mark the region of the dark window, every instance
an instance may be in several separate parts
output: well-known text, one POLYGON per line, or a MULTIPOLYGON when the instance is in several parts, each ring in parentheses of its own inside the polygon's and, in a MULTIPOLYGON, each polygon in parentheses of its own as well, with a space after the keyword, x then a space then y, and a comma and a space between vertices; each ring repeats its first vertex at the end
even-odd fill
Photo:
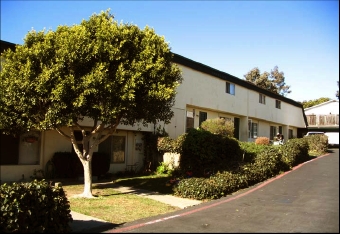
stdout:
POLYGON ((277 134, 277 130, 276 126, 270 126, 270 140, 274 140, 274 136, 275 138, 277 134))
POLYGON ((288 134, 288 139, 292 139, 293 137, 293 131, 294 130, 290 129, 288 131, 289 136, 288 134))
POLYGON ((0 145, 1 143, 0 152, 0 165, 18 165, 19 153, 19 137, 10 136, 10 135, 1 134, 0 137, 0 145))
POLYGON ((186 111, 186 134, 190 129, 194 128, 194 114, 195 116, 194 110, 192 111, 186 111))
POLYGON ((277 100, 276 101, 276 108, 281 109, 281 101, 277 100))
POLYGON ((201 123, 205 121, 207 118, 207 112, 201 112, 200 110, 199 115, 199 126, 201 126, 201 123))
POLYGON ((266 104, 265 97, 265 95, 261 94, 259 94, 259 103, 264 104, 266 104))
POLYGON ((125 147, 126 137, 124 136, 109 136, 105 141, 100 144, 99 143, 98 152, 100 152, 107 153, 111 155, 111 162, 114 163, 124 163, 125 161, 125 147))
POLYGON ((226 82, 226 93, 228 93, 232 95, 235 95, 235 85, 228 82, 226 82))

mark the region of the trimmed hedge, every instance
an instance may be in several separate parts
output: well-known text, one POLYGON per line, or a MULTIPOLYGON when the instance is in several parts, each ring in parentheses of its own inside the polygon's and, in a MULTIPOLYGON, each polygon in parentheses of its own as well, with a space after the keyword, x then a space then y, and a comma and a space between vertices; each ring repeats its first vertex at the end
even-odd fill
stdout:
POLYGON ((0 219, 0 233, 67 233, 72 231, 70 225, 73 220, 70 211, 71 213, 69 202, 62 187, 53 187, 43 180, 39 181, 35 180, 31 182, 23 183, 3 184, 0 188, 0 202, 1 206, 0 219))
MULTIPOLYGON (((283 145, 260 145, 253 142, 240 142, 240 147, 243 153, 243 159, 236 162, 237 167, 235 167, 231 170, 218 171, 214 174, 206 178, 194 173, 192 178, 185 178, 179 181, 173 188, 174 194, 181 197, 201 200, 208 199, 216 199, 227 195, 260 182, 264 181, 286 171, 290 170, 292 167, 311 159, 309 155, 309 140, 304 138, 297 139, 290 139, 283 145)), ((328 142, 322 142, 320 147, 324 150, 324 145, 328 142)), ((220 145, 215 145, 215 147, 220 147, 220 145)))

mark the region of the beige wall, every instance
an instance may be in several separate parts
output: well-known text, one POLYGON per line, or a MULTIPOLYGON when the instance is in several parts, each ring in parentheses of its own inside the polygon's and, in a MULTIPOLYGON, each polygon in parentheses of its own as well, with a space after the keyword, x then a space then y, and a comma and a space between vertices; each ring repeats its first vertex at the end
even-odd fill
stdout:
MULTIPOLYGON (((55 152, 72 152, 72 147, 71 142, 62 136, 56 131, 47 131, 42 133, 40 144, 40 161, 38 165, 1 165, 0 172, 1 183, 12 181, 17 181, 21 180, 23 174, 25 180, 29 180, 31 175, 33 175, 34 169, 39 170, 45 170, 46 163, 52 158, 55 152)), ((109 171, 111 173, 115 173, 119 171, 124 171, 127 164, 134 164, 135 162, 139 162, 139 168, 143 167, 144 147, 144 142, 141 150, 136 150, 135 145, 136 142, 142 142, 142 132, 138 131, 134 131, 118 130, 119 131, 113 135, 126 136, 125 157, 125 163, 115 164, 111 163, 109 171)), ((64 128, 65 131, 68 132, 68 130, 64 128)), ((96 152, 99 149, 95 149, 96 152)))
POLYGON ((194 122, 194 127, 197 128, 199 123, 199 111, 207 112, 207 118, 211 119, 219 117, 235 117, 240 118, 240 131, 239 133, 241 141, 252 141, 255 139, 248 139, 248 119, 258 123, 258 135, 270 137, 270 126, 283 126, 283 135, 288 136, 288 129, 292 129, 295 137, 297 134, 297 128, 304 128, 305 126, 302 109, 287 103, 281 101, 281 109, 275 108, 276 99, 266 96, 266 105, 259 103, 259 93, 235 84, 235 95, 226 93, 226 81, 207 74, 202 73, 179 64, 184 78, 182 83, 177 90, 176 102, 173 108, 175 115, 170 123, 166 128, 170 137, 175 139, 180 135, 185 133, 186 123, 186 111, 195 111, 194 122))

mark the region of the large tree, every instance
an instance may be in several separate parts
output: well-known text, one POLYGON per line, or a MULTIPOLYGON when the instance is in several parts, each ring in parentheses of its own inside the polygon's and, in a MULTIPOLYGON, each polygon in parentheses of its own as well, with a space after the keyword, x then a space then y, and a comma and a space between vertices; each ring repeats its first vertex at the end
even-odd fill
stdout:
POLYGON ((270 73, 265 71, 261 75, 259 68, 256 67, 252 69, 246 74, 244 76, 245 79, 259 87, 284 96, 287 94, 291 93, 290 88, 290 86, 286 85, 285 82, 285 77, 283 72, 279 72, 278 68, 276 65, 273 70, 272 69, 270 73))
POLYGON ((72 26, 60 26, 54 31, 50 30, 37 32, 33 30, 26 35, 23 45, 17 45, 15 51, 7 50, 2 54, 3 59, 0 86, 0 129, 7 134, 18 134, 33 130, 43 131, 52 129, 57 131, 71 142, 84 168, 84 192, 79 196, 92 197, 92 173, 91 164, 93 151, 98 145, 114 133, 119 124, 132 125, 139 123, 144 125, 161 121, 168 123, 174 114, 171 109, 175 101, 176 89, 182 80, 181 72, 177 65, 172 62, 172 54, 169 46, 163 36, 157 35, 153 29, 146 27, 142 30, 135 25, 124 23, 117 23, 108 10, 99 14, 93 14, 90 18, 72 26), (83 137, 82 143, 83 149, 79 148, 74 135, 74 130, 81 130, 83 137), (94 122, 90 131, 80 124, 86 116, 94 122), (66 125, 69 131, 63 131, 66 125))

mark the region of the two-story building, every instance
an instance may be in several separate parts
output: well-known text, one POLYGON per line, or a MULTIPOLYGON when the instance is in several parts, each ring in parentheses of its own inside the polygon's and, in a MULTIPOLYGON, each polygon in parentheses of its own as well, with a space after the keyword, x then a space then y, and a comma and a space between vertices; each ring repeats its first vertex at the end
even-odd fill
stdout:
MULTIPOLYGON (((197 128, 205 119, 224 118, 234 121, 235 137, 241 141, 253 141, 259 136, 273 139, 278 132, 282 133, 286 139, 297 137, 299 129, 306 129, 307 121, 301 104, 285 97, 260 88, 251 83, 174 53, 173 61, 182 69, 183 82, 178 88, 175 103, 173 107, 174 115, 169 125, 162 125, 170 137, 174 139, 183 134, 190 128, 197 128)), ((29 178, 34 170, 45 169, 47 162, 51 159, 55 152, 71 152, 73 148, 70 142, 53 130, 42 132, 31 132, 16 138, 1 134, 0 143, 0 182, 17 181, 23 178, 29 178)), ((139 162, 141 168, 144 156, 143 152, 143 132, 155 132, 155 127, 153 123, 146 127, 139 129, 133 126, 119 125, 115 134, 103 144, 99 145, 98 150, 104 149, 110 151, 111 161, 109 172, 113 173, 124 170, 126 166, 139 162)), ((15 44, 1 41, 1 52, 8 48, 15 49, 15 44)), ((90 126, 90 122, 79 123, 84 126, 90 126)))

